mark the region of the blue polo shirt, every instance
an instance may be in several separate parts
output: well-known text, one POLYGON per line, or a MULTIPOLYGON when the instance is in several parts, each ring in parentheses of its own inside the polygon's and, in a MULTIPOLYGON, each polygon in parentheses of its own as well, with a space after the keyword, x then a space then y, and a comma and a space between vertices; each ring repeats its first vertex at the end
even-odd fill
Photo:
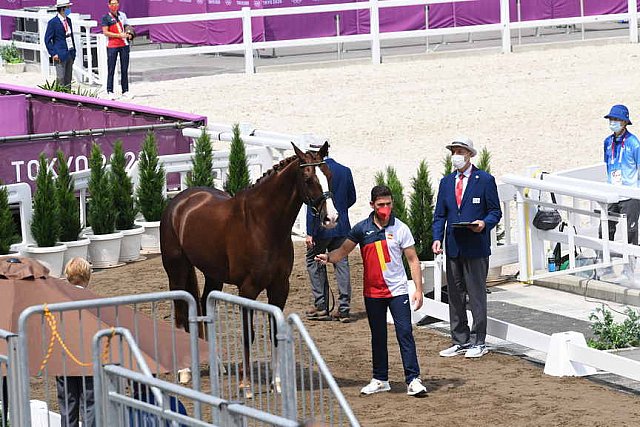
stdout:
POLYGON ((374 213, 372 212, 368 218, 355 225, 348 234, 347 238, 355 243, 359 244, 364 266, 364 280, 363 293, 365 297, 374 298, 388 298, 408 294, 407 278, 402 259, 403 250, 416 244, 408 226, 392 215, 387 226, 381 229, 373 222, 374 213))

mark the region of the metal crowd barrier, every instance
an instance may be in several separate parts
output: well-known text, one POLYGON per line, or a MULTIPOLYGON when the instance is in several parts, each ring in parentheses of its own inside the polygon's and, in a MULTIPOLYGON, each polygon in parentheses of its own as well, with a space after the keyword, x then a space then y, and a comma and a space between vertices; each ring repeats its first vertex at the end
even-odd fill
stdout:
MULTIPOLYGON (((360 426, 356 418, 298 315, 292 314, 286 320, 281 310, 274 306, 221 292, 215 291, 209 295, 207 302, 207 314, 211 387, 211 394, 225 399, 234 400, 260 411, 278 414, 288 419, 334 426, 360 426), (244 339, 251 339, 248 355, 244 347, 244 339), (228 375, 220 375, 220 364, 224 365, 228 375)), ((255 420, 252 425, 265 425, 255 420)), ((216 422, 221 420, 221 414, 217 414, 216 422)))
POLYGON ((204 426, 217 425, 233 427, 243 427, 253 420, 274 426, 291 427, 300 426, 297 422, 272 414, 256 410, 247 406, 171 383, 153 376, 144 359, 132 335, 127 329, 118 328, 115 333, 123 338, 138 364, 138 370, 133 370, 114 364, 103 365, 102 356, 106 349, 104 342, 114 333, 108 329, 101 331, 95 336, 93 344, 94 376, 96 383, 96 406, 98 410, 95 425, 99 427, 111 425, 126 426, 168 425, 193 426, 204 426), (193 407, 197 403, 201 406, 215 409, 218 421, 214 424, 207 421, 213 412, 197 418, 188 416, 183 402, 193 407))
POLYGON ((0 412, 0 427, 7 427, 11 425, 10 420, 17 420, 19 410, 18 410, 20 402, 17 386, 17 352, 16 341, 17 335, 8 331, 0 330, 0 399, 1 403, 0 412))
MULTIPOLYGON (((135 356, 123 342, 122 335, 114 334, 118 327, 131 328, 133 340, 140 346, 144 346, 147 361, 154 375, 178 381, 178 369, 188 367, 192 370, 192 386, 196 391, 200 388, 197 316, 197 306, 193 297, 185 291, 166 292, 95 299, 29 307, 20 314, 18 327, 17 352, 19 363, 17 374, 20 400, 20 422, 10 425, 31 426, 30 400, 31 390, 37 390, 37 395, 44 400, 49 411, 58 411, 56 386, 57 378, 62 379, 62 386, 67 389, 67 377, 90 377, 93 371, 91 341, 96 332, 112 327, 113 335, 110 348, 103 355, 103 364, 118 363, 124 368, 134 368, 138 366, 135 356), (174 328, 174 304, 183 304, 188 307, 191 332, 187 335, 174 328), (33 365, 33 360, 42 361, 39 369, 33 365)), ((194 406, 194 415, 199 416, 199 401, 194 406)), ((83 380, 83 391, 88 386, 83 380)))

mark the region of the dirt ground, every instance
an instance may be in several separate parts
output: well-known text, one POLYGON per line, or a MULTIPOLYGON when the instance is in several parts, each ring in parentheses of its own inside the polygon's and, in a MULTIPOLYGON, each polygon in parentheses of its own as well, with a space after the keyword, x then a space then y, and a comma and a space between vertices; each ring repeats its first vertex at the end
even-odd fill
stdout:
MULTIPOLYGON (((351 257, 353 291, 352 304, 353 323, 305 321, 306 326, 362 425, 407 426, 430 425, 437 426, 478 425, 529 426, 548 425, 571 426, 631 426, 640 423, 640 397, 614 390, 582 378, 557 378, 544 375, 541 367, 517 357, 493 352, 478 360, 467 360, 462 357, 450 358, 438 357, 437 352, 449 344, 448 338, 436 332, 423 329, 414 329, 422 372, 422 378, 429 391, 428 398, 416 399, 407 397, 399 352, 392 327, 389 331, 391 392, 364 397, 359 397, 359 391, 371 378, 370 334, 363 305, 361 278, 362 266, 359 254, 355 250, 351 257)), ((151 256, 147 260, 111 270, 98 271, 92 279, 91 290, 106 296, 161 291, 169 287, 159 256, 151 256)), ((296 258, 291 279, 291 291, 285 312, 302 314, 310 305, 311 299, 304 261, 303 243, 296 243, 296 258)), ((225 286, 225 290, 234 292, 234 288, 225 286)))

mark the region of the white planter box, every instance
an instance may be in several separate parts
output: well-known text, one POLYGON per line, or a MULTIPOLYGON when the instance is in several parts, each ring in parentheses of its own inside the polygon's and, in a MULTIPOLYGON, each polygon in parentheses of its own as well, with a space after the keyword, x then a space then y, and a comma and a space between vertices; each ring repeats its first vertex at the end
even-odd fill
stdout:
POLYGON ((155 254, 160 253, 160 234, 159 229, 160 225, 160 221, 149 222, 141 221, 136 221, 135 223, 144 227, 144 232, 141 237, 141 253, 146 254, 155 254))
POLYGON ((127 230, 119 230, 123 235, 121 245, 119 261, 122 262, 130 262, 138 260, 140 256, 142 235, 146 229, 140 225, 136 225, 135 228, 127 230))
POLYGON ((88 247, 91 241, 87 238, 82 238, 79 240, 74 241, 60 242, 67 246, 67 250, 64 255, 63 268, 64 273, 64 268, 71 259, 78 257, 88 259, 88 247))
POLYGON ((38 247, 35 245, 28 245, 22 249, 22 253, 27 257, 36 259, 44 263, 49 268, 51 277, 61 277, 63 269, 64 255, 67 250, 67 245, 59 243, 52 247, 38 247))
POLYGON ((4 63, 4 68, 6 73, 9 74, 14 74, 23 73, 25 70, 26 64, 23 62, 19 63, 4 63))
POLYGON ((107 268, 121 265, 119 262, 121 242, 123 235, 120 231, 115 233, 96 235, 90 233, 84 234, 91 242, 89 246, 89 260, 95 268, 107 268))

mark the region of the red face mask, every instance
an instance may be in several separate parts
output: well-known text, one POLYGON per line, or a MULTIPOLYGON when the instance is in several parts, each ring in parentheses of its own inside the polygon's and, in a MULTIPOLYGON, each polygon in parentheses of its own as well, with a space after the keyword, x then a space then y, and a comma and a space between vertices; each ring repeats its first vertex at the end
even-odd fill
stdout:
POLYGON ((386 222, 389 218, 391 213, 391 207, 389 206, 383 206, 377 210, 377 214, 379 218, 382 222, 386 222))
POLYGON ((117 13, 119 10, 119 5, 109 5, 109 10, 113 13, 117 13))

